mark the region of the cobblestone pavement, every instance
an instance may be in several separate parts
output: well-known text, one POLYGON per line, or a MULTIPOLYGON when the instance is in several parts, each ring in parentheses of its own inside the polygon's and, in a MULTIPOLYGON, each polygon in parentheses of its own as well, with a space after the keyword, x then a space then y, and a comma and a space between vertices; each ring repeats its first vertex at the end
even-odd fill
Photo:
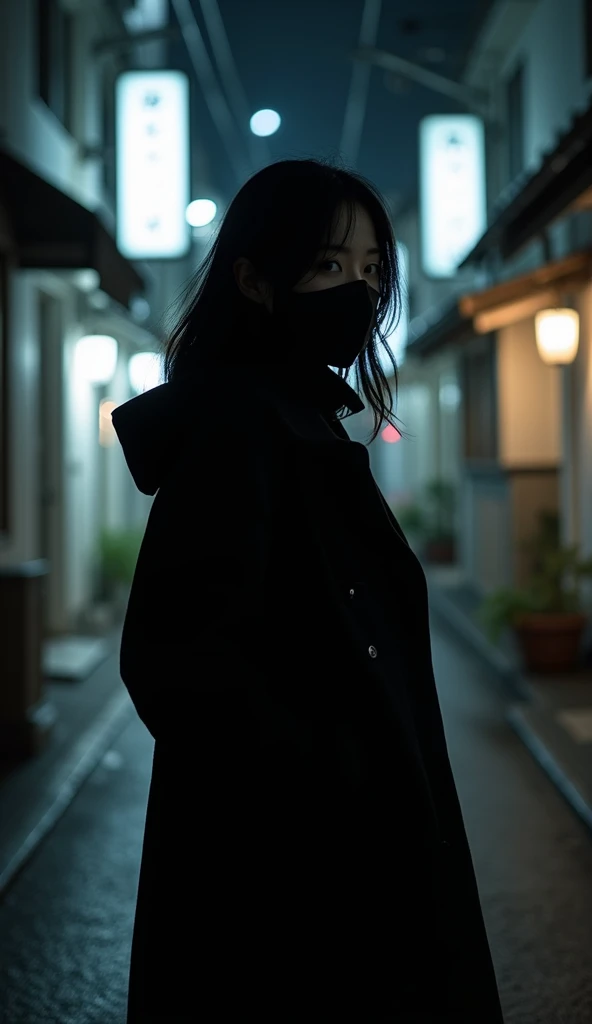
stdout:
MULTIPOLYGON (((507 1024, 592 1024, 592 838, 565 804, 505 722, 503 697, 485 677, 483 664, 445 632, 434 626, 434 659, 452 761, 473 853, 507 1024)), ((10 889, 0 907, 0 1019, 3 1024, 124 1024, 128 964, 142 835, 153 742, 135 716, 10 889)))

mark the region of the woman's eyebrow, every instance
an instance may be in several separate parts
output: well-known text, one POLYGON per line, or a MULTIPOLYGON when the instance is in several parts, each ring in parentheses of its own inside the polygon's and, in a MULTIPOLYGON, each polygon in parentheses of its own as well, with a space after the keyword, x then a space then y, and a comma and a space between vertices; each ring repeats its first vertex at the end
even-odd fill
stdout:
MULTIPOLYGON (((329 252, 342 252, 350 255, 352 251, 351 248, 344 245, 336 244, 328 244, 326 248, 320 251, 329 252)), ((369 248, 367 251, 367 255, 376 254, 380 254, 380 248, 369 248)))

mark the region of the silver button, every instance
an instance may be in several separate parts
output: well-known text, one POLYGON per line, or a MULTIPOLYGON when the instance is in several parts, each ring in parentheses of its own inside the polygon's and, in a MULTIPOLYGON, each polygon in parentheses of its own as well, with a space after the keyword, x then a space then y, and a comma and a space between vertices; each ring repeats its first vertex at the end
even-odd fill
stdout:
POLYGON ((349 591, 349 594, 350 598, 353 598, 355 594, 355 592, 353 588, 352 587, 349 591))
POLYGON ((376 658, 378 653, 376 648, 372 645, 368 648, 368 652, 371 658, 376 658))

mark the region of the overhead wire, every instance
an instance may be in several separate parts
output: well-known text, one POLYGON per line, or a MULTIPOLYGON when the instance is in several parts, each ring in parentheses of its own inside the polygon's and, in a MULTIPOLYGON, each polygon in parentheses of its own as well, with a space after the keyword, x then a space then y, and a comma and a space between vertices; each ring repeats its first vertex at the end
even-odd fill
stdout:
POLYGON ((205 100, 215 125, 222 139, 239 185, 248 177, 251 170, 250 160, 246 156, 241 143, 242 139, 223 91, 217 79, 216 74, 191 4, 190 0, 171 0, 171 5, 174 11, 191 61, 197 78, 201 86, 205 100))
POLYGON ((250 118, 252 113, 237 67, 217 0, 199 0, 212 51, 218 70, 222 85, 237 120, 245 136, 253 164, 259 166, 269 162, 271 157, 268 145, 263 138, 255 138, 249 129, 250 118))
MULTIPOLYGON (((371 64, 354 57, 350 87, 347 100, 340 146, 341 155, 355 168, 358 158, 366 113, 371 71, 371 64)), ((373 48, 376 44, 383 0, 365 0, 358 44, 358 48, 373 48)))

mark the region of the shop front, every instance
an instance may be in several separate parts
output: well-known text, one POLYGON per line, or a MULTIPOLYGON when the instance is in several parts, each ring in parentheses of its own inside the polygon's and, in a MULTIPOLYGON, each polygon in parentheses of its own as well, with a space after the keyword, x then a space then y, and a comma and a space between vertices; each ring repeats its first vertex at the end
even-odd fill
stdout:
POLYGON ((421 365, 449 353, 457 367, 461 398, 460 413, 461 442, 458 453, 461 487, 458 546, 460 567, 467 584, 483 595, 502 586, 523 586, 530 568, 524 545, 532 536, 542 510, 558 515, 563 543, 581 543, 584 550, 592 549, 592 357, 592 109, 577 118, 554 151, 546 156, 539 170, 501 210, 463 265, 478 264, 490 282, 489 287, 455 298, 434 322, 408 345, 408 355, 421 365))

